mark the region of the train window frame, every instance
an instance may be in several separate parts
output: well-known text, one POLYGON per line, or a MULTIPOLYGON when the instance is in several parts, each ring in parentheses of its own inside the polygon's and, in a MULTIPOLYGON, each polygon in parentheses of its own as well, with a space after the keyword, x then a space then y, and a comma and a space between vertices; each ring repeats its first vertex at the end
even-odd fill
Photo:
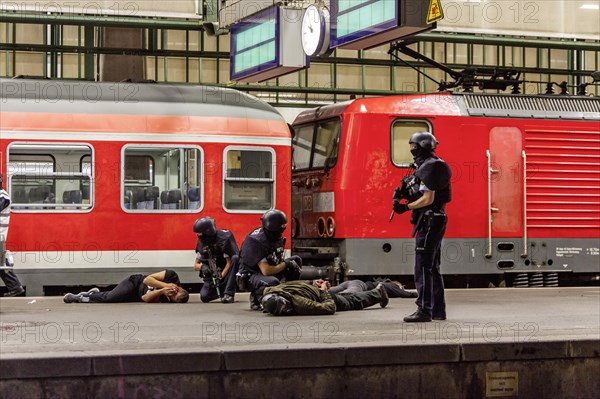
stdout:
POLYGON ((277 190, 276 167, 276 151, 271 147, 230 145, 223 149, 223 160, 222 183, 222 207, 225 212, 235 214, 261 214, 271 209, 275 209, 277 204, 277 198, 276 194, 277 190), (271 204, 269 208, 265 209, 259 209, 255 208, 251 209, 240 209, 230 208, 226 206, 226 186, 228 182, 271 182, 271 204), (271 155, 271 178, 254 178, 232 177, 227 177, 228 165, 228 153, 231 151, 242 151, 265 152, 269 152, 271 155))
POLYGON ((313 153, 312 149, 315 138, 315 124, 306 124, 295 127, 294 126, 295 134, 292 140, 292 149, 294 149, 298 139, 300 136, 300 131, 306 128, 311 128, 311 135, 310 146, 307 148, 308 152, 308 158, 307 167, 299 168, 295 166, 294 154, 292 152, 292 170, 293 172, 306 170, 310 169, 313 153))
MULTIPOLYGON (((172 144, 131 143, 130 143, 122 146, 120 160, 120 195, 119 202, 122 211, 128 214, 188 214, 199 213, 204 209, 205 201, 204 172, 205 156, 204 149, 198 145, 176 143, 172 144), (185 208, 177 209, 155 208, 157 209, 130 209, 126 208, 123 200, 125 196, 127 181, 125 178, 125 163, 126 151, 131 149, 146 149, 150 150, 155 149, 185 150, 190 149, 197 150, 200 157, 199 168, 197 181, 200 192, 199 203, 198 208, 190 209, 185 208)), ((183 186, 178 188, 182 193, 182 198, 187 194, 187 190, 190 186, 185 186, 185 181, 179 184, 183 186)), ((154 187, 156 182, 155 173, 152 174, 150 184, 154 187)), ((157 169, 156 162, 150 155, 145 155, 152 159, 153 170, 157 169)), ((182 173, 187 173, 187 168, 182 173)), ((159 201, 161 192, 159 190, 159 201)))
MULTIPOLYGON (((296 131, 309 126, 313 127, 312 139, 311 144, 309 162, 309 166, 306 168, 293 168, 292 172, 299 172, 316 171, 328 169, 329 170, 336 166, 339 156, 339 147, 341 142, 343 130, 343 119, 340 117, 335 117, 314 121, 293 127, 296 131), (335 122, 338 124, 339 128, 338 134, 335 140, 336 144, 335 145, 334 152, 335 156, 330 158, 325 158, 323 164, 324 165, 314 166, 315 156, 315 149, 317 142, 317 135, 319 126, 329 122, 335 122)), ((294 148, 295 142, 294 138, 299 137, 297 133, 292 141, 292 148, 294 148)), ((292 159, 293 161, 293 154, 292 159)))
POLYGON ((11 207, 11 212, 18 213, 75 213, 79 214, 92 212, 95 206, 95 162, 95 148, 91 143, 85 142, 23 142, 15 141, 8 145, 6 151, 7 188, 11 195, 12 200, 11 207), (56 201, 56 181, 61 180, 73 180, 78 177, 80 190, 84 178, 89 179, 89 203, 84 203, 82 198, 80 203, 40 202, 33 202, 21 203, 15 201, 15 188, 14 177, 21 176, 46 177, 54 182, 50 185, 53 187, 56 201), (41 173, 37 171, 30 173, 16 173, 12 171, 11 161, 19 156, 48 157, 52 160, 52 171, 41 173), (88 151, 79 158, 79 172, 63 172, 57 170, 57 163, 56 154, 51 151, 68 151, 71 150, 88 151), (90 156, 92 166, 88 173, 83 173, 81 159, 86 156, 90 156), (14 150, 26 150, 15 155, 14 150))
MULTIPOLYGON (((397 123, 406 122, 419 123, 423 123, 428 126, 428 132, 434 135, 433 124, 427 119, 405 118, 395 118, 390 125, 390 160, 393 165, 399 168, 409 168, 413 161, 412 157, 408 162, 401 162, 399 163, 395 161, 394 152, 394 127, 397 123)), ((409 148, 408 140, 406 143, 407 148, 409 148)), ((422 130, 417 130, 414 132, 420 131, 424 131, 422 130)))

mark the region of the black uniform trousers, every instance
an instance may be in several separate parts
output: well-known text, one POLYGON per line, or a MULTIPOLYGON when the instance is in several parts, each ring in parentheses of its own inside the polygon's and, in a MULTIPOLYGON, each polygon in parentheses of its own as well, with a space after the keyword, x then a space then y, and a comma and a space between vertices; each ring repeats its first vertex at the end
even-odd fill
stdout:
MULTIPOLYGON (((283 271, 275 275, 271 276, 266 276, 259 272, 252 273, 248 278, 248 282, 249 288, 251 292, 254 296, 255 303, 260 303, 263 293, 264 289, 269 286, 274 286, 279 285, 281 281, 286 277, 286 270, 284 269, 283 271)), ((296 255, 289 258, 293 260, 298 264, 301 265, 302 261, 300 257, 296 255)), ((299 276, 294 278, 287 278, 286 281, 297 280, 299 276)))
POLYGON ((133 275, 123 280, 112 290, 96 293, 92 293, 89 297, 91 303, 113 303, 136 302, 141 302, 140 287, 143 284, 144 276, 140 274, 136 275, 133 275))
POLYGON ((419 228, 416 238, 416 253, 414 277, 418 295, 416 302, 417 306, 424 312, 434 317, 446 316, 446 309, 443 278, 440 271, 441 255, 441 243, 446 230, 447 217, 437 219, 436 223, 428 225, 425 222, 423 226, 419 228))
POLYGON ((336 306, 336 311, 341 311, 360 310, 373 305, 381 301, 381 295, 379 290, 371 290, 369 291, 350 293, 331 294, 336 306))
POLYGON ((239 257, 235 254, 231 259, 231 266, 226 276, 218 284, 219 289, 217 293, 217 287, 212 280, 204 280, 204 283, 201 289, 200 296, 202 302, 209 302, 218 298, 222 298, 226 294, 234 298, 236 291, 236 276, 239 266, 239 257))

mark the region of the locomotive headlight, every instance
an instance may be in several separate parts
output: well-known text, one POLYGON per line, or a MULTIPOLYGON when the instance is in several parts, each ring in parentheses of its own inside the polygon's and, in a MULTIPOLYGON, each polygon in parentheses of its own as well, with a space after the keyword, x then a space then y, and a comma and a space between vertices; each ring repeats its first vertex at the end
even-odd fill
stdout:
POLYGON ((326 237, 326 222, 324 218, 322 217, 320 217, 317 222, 317 228, 318 236, 321 237, 326 237))
POLYGON ((336 225, 334 218, 331 216, 330 215, 327 219, 326 224, 326 233, 327 237, 333 237, 335 233, 336 225))

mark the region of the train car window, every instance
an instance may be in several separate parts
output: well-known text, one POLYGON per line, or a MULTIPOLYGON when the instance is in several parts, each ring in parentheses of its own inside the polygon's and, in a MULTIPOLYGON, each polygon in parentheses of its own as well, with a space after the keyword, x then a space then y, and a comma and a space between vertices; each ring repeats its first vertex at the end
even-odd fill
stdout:
POLYGON ((408 167, 413 162, 413 158, 410 152, 410 146, 408 145, 408 141, 411 135, 416 132, 423 131, 432 132, 432 128, 429 121, 417 120, 398 119, 392 122, 391 141, 391 156, 393 164, 399 167, 408 167))
POLYGON ((341 119, 333 119, 319 122, 315 124, 304 125, 296 128, 296 134, 293 140, 293 170, 296 171, 314 169, 330 168, 334 166, 337 160, 338 155, 341 130, 341 119))
POLYGON ((242 147, 227 147, 224 152, 224 175, 223 206, 227 211, 244 213, 257 212, 263 212, 274 207, 275 178, 274 180, 275 152, 270 148, 242 147))
POLYGON ((310 165, 311 151, 314 134, 314 125, 310 125, 308 126, 303 126, 297 129, 293 141, 293 152, 292 157, 293 161, 292 170, 299 170, 308 169, 310 165))
POLYGON ((202 176, 203 172, 203 153, 201 148, 196 146, 142 145, 126 145, 122 152, 122 182, 121 187, 122 209, 127 212, 136 213, 182 213, 199 212, 203 206, 202 176))
POLYGON ((312 164, 312 168, 324 168, 326 161, 330 168, 334 165, 337 159, 339 144, 339 140, 341 128, 341 123, 338 119, 337 120, 329 121, 320 122, 317 126, 313 157, 312 164))
POLYGON ((87 144, 13 143, 8 147, 8 187, 13 200, 12 210, 16 212, 89 212, 93 207, 94 192, 93 148, 87 144))

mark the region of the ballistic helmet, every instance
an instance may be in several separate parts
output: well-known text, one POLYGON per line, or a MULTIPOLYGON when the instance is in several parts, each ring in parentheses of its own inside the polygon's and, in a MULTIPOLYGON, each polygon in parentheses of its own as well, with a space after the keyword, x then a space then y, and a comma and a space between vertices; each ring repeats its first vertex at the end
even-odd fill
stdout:
POLYGON ((281 235, 285 231, 288 221, 286 215, 282 211, 275 209, 267 211, 261 218, 263 228, 268 231, 276 234, 281 235))
POLYGON ((217 235, 217 231, 216 227, 215 220, 210 217, 202 217, 204 218, 197 219, 194 224, 193 229, 194 233, 198 235, 202 235, 204 237, 208 236, 208 237, 217 235))
POLYGON ((293 306, 291 302, 282 296, 275 294, 267 294, 262 298, 261 303, 264 309, 270 313, 270 314, 278 316, 291 314, 293 311, 293 306))
POLYGON ((433 152, 435 149, 438 143, 434 135, 428 132, 416 132, 411 136, 409 140, 409 144, 415 143, 423 150, 429 152, 433 152))

